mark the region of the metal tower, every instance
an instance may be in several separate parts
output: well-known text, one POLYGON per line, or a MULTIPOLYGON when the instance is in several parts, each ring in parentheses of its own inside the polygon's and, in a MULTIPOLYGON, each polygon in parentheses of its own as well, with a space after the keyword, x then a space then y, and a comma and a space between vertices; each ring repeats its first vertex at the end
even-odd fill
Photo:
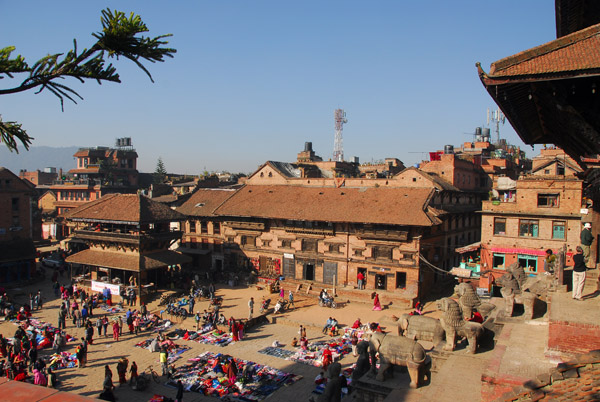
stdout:
POLYGON ((337 109, 334 111, 335 129, 335 136, 333 156, 333 161, 340 161, 340 162, 344 160, 343 145, 342 133, 343 129, 343 124, 347 123, 346 114, 343 109, 337 109))
POLYGON ((497 142, 498 145, 500 142, 500 123, 504 124, 506 119, 506 118, 502 111, 498 107, 497 109, 492 111, 490 111, 489 107, 487 110, 487 124, 490 125, 490 121, 491 122, 495 124, 495 130, 497 142))

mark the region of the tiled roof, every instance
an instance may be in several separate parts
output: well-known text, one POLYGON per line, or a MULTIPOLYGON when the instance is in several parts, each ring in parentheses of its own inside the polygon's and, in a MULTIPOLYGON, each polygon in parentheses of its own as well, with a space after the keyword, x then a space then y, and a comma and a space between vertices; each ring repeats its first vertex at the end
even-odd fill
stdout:
POLYGON ((568 76, 577 75, 587 72, 596 74, 600 73, 600 23, 585 29, 544 44, 497 61, 492 64, 488 77, 492 79, 503 77, 509 77, 539 75, 568 76))
POLYGON ((438 223, 437 218, 426 209, 433 190, 429 188, 348 188, 287 186, 250 185, 242 188, 213 212, 217 215, 253 217, 275 219, 338 222, 372 223, 419 226, 431 226, 438 223))
POLYGON ((539 401, 543 402, 548 401, 600 401, 600 350, 595 350, 585 354, 579 355, 567 363, 562 363, 550 373, 541 375, 527 382, 523 386, 515 388, 496 400, 496 402, 504 401, 539 401))
POLYGON ((64 216, 66 219, 85 221, 107 221, 147 223, 184 220, 185 217, 164 204, 152 200, 146 197, 135 194, 108 194, 97 200, 92 201, 67 212, 64 216))
POLYGON ((145 269, 154 269, 172 265, 182 264, 191 262, 191 258, 170 250, 165 250, 146 255, 141 255, 132 253, 128 254, 117 252, 88 249, 67 257, 65 262, 73 263, 134 271, 139 271, 145 269))
POLYGON ((214 216, 214 210, 235 193, 235 190, 231 189, 199 189, 191 195, 191 196, 186 202, 176 209, 176 210, 184 215, 202 217, 214 216))

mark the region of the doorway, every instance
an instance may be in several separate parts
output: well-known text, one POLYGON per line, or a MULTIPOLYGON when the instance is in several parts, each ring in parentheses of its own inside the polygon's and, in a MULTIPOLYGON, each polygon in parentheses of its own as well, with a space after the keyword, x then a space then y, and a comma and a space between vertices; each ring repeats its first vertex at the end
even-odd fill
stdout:
POLYGON ((380 290, 384 290, 387 289, 387 283, 386 279, 387 279, 385 274, 376 274, 375 277, 375 288, 380 290))
POLYGON ((311 263, 308 263, 304 265, 304 278, 305 280, 314 281, 315 275, 315 265, 311 263))

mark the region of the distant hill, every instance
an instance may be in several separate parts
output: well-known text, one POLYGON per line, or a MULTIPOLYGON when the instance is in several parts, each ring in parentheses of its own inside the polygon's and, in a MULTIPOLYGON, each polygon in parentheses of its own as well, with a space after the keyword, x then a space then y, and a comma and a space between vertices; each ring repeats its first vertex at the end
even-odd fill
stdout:
POLYGON ((76 163, 73 156, 80 146, 64 147, 32 146, 28 152, 20 147, 20 153, 10 152, 4 144, 0 144, 0 166, 6 167, 14 173, 18 175, 21 169, 25 169, 29 171, 42 170, 47 167, 55 167, 57 171, 61 168, 66 171, 75 168, 76 163))

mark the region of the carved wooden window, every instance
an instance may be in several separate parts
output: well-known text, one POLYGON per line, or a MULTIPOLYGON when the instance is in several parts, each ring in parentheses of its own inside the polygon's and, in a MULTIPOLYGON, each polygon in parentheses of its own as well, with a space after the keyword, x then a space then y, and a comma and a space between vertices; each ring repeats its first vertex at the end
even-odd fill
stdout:
POLYGON ((372 250, 372 254, 374 259, 381 259, 390 260, 392 259, 393 251, 393 247, 381 246, 374 246, 372 250))
POLYGON ((316 239, 303 239, 302 242, 302 250, 304 251, 313 252, 317 252, 318 248, 318 243, 316 239))
POLYGON ((333 243, 335 244, 329 244, 329 251, 330 253, 339 254, 341 253, 341 244, 337 244, 333 243))
POLYGON ((283 248, 292 248, 292 240, 290 239, 282 239, 281 242, 282 245, 280 246, 283 248))

